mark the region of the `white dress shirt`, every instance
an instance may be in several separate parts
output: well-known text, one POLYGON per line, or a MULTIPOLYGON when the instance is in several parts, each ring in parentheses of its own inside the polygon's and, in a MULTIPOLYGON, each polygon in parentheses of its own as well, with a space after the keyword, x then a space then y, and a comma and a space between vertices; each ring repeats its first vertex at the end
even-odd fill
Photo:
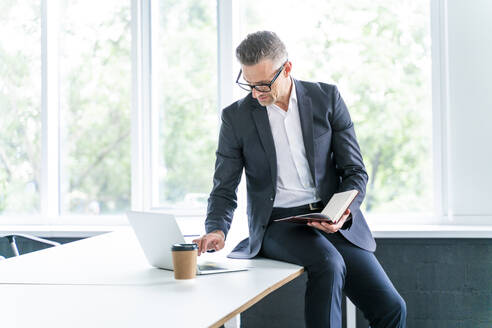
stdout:
POLYGON ((292 87, 287 112, 274 104, 267 106, 267 111, 276 150, 277 166, 277 186, 274 207, 293 207, 319 201, 320 199, 317 194, 307 160, 300 122, 299 110, 294 81, 292 81, 292 87))

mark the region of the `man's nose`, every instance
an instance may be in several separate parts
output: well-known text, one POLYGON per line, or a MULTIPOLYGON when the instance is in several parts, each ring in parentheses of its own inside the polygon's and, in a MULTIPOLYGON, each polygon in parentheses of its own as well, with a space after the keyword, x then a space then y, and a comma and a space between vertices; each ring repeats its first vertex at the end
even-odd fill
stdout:
POLYGON ((252 95, 255 100, 258 96, 258 95, 260 92, 254 88, 252 90, 252 95))

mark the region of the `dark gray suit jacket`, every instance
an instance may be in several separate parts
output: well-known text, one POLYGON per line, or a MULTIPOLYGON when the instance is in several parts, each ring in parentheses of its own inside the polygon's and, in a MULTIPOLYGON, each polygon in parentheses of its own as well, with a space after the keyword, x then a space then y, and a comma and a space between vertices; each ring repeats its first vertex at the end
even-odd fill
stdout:
MULTIPOLYGON (((276 153, 266 108, 250 95, 232 104, 223 110, 212 189, 208 203, 207 217, 205 223, 207 233, 216 230, 222 230, 227 235, 237 204, 236 192, 244 167, 247 186, 247 212, 249 228, 249 237, 238 244, 229 256, 235 258, 252 258, 259 253, 266 228, 271 214, 276 193, 277 170, 276 153)), ((325 205, 334 193, 354 189, 359 190, 359 194, 350 207, 352 215, 351 221, 340 231, 350 242, 366 250, 375 251, 376 244, 360 209, 363 200, 368 179, 351 119, 347 108, 336 87, 332 85, 294 80, 297 94, 302 133, 309 167, 318 193, 325 205)))

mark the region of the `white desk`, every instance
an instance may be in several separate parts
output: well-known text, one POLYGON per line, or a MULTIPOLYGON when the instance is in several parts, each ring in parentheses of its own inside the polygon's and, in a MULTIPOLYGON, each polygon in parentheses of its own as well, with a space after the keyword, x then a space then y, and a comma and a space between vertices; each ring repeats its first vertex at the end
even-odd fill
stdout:
MULTIPOLYGON (((0 322, 3 327, 167 327, 218 327, 252 305, 271 292, 302 274, 302 267, 286 263, 264 259, 245 260, 250 267, 248 271, 201 276, 192 281, 174 281, 172 272, 153 268, 148 265, 133 233, 129 228, 119 231, 24 255, 20 257, 0 261, 0 322)), ((222 256, 218 254, 205 254, 210 258, 222 256)))

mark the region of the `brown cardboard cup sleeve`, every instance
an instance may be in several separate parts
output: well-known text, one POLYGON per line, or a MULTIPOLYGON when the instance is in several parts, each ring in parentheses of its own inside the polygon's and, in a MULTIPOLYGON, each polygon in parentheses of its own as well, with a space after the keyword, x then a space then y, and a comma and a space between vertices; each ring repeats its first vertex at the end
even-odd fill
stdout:
POLYGON ((196 274, 198 246, 194 244, 175 244, 171 246, 172 253, 174 273, 174 277, 178 280, 191 279, 195 278, 196 274))

